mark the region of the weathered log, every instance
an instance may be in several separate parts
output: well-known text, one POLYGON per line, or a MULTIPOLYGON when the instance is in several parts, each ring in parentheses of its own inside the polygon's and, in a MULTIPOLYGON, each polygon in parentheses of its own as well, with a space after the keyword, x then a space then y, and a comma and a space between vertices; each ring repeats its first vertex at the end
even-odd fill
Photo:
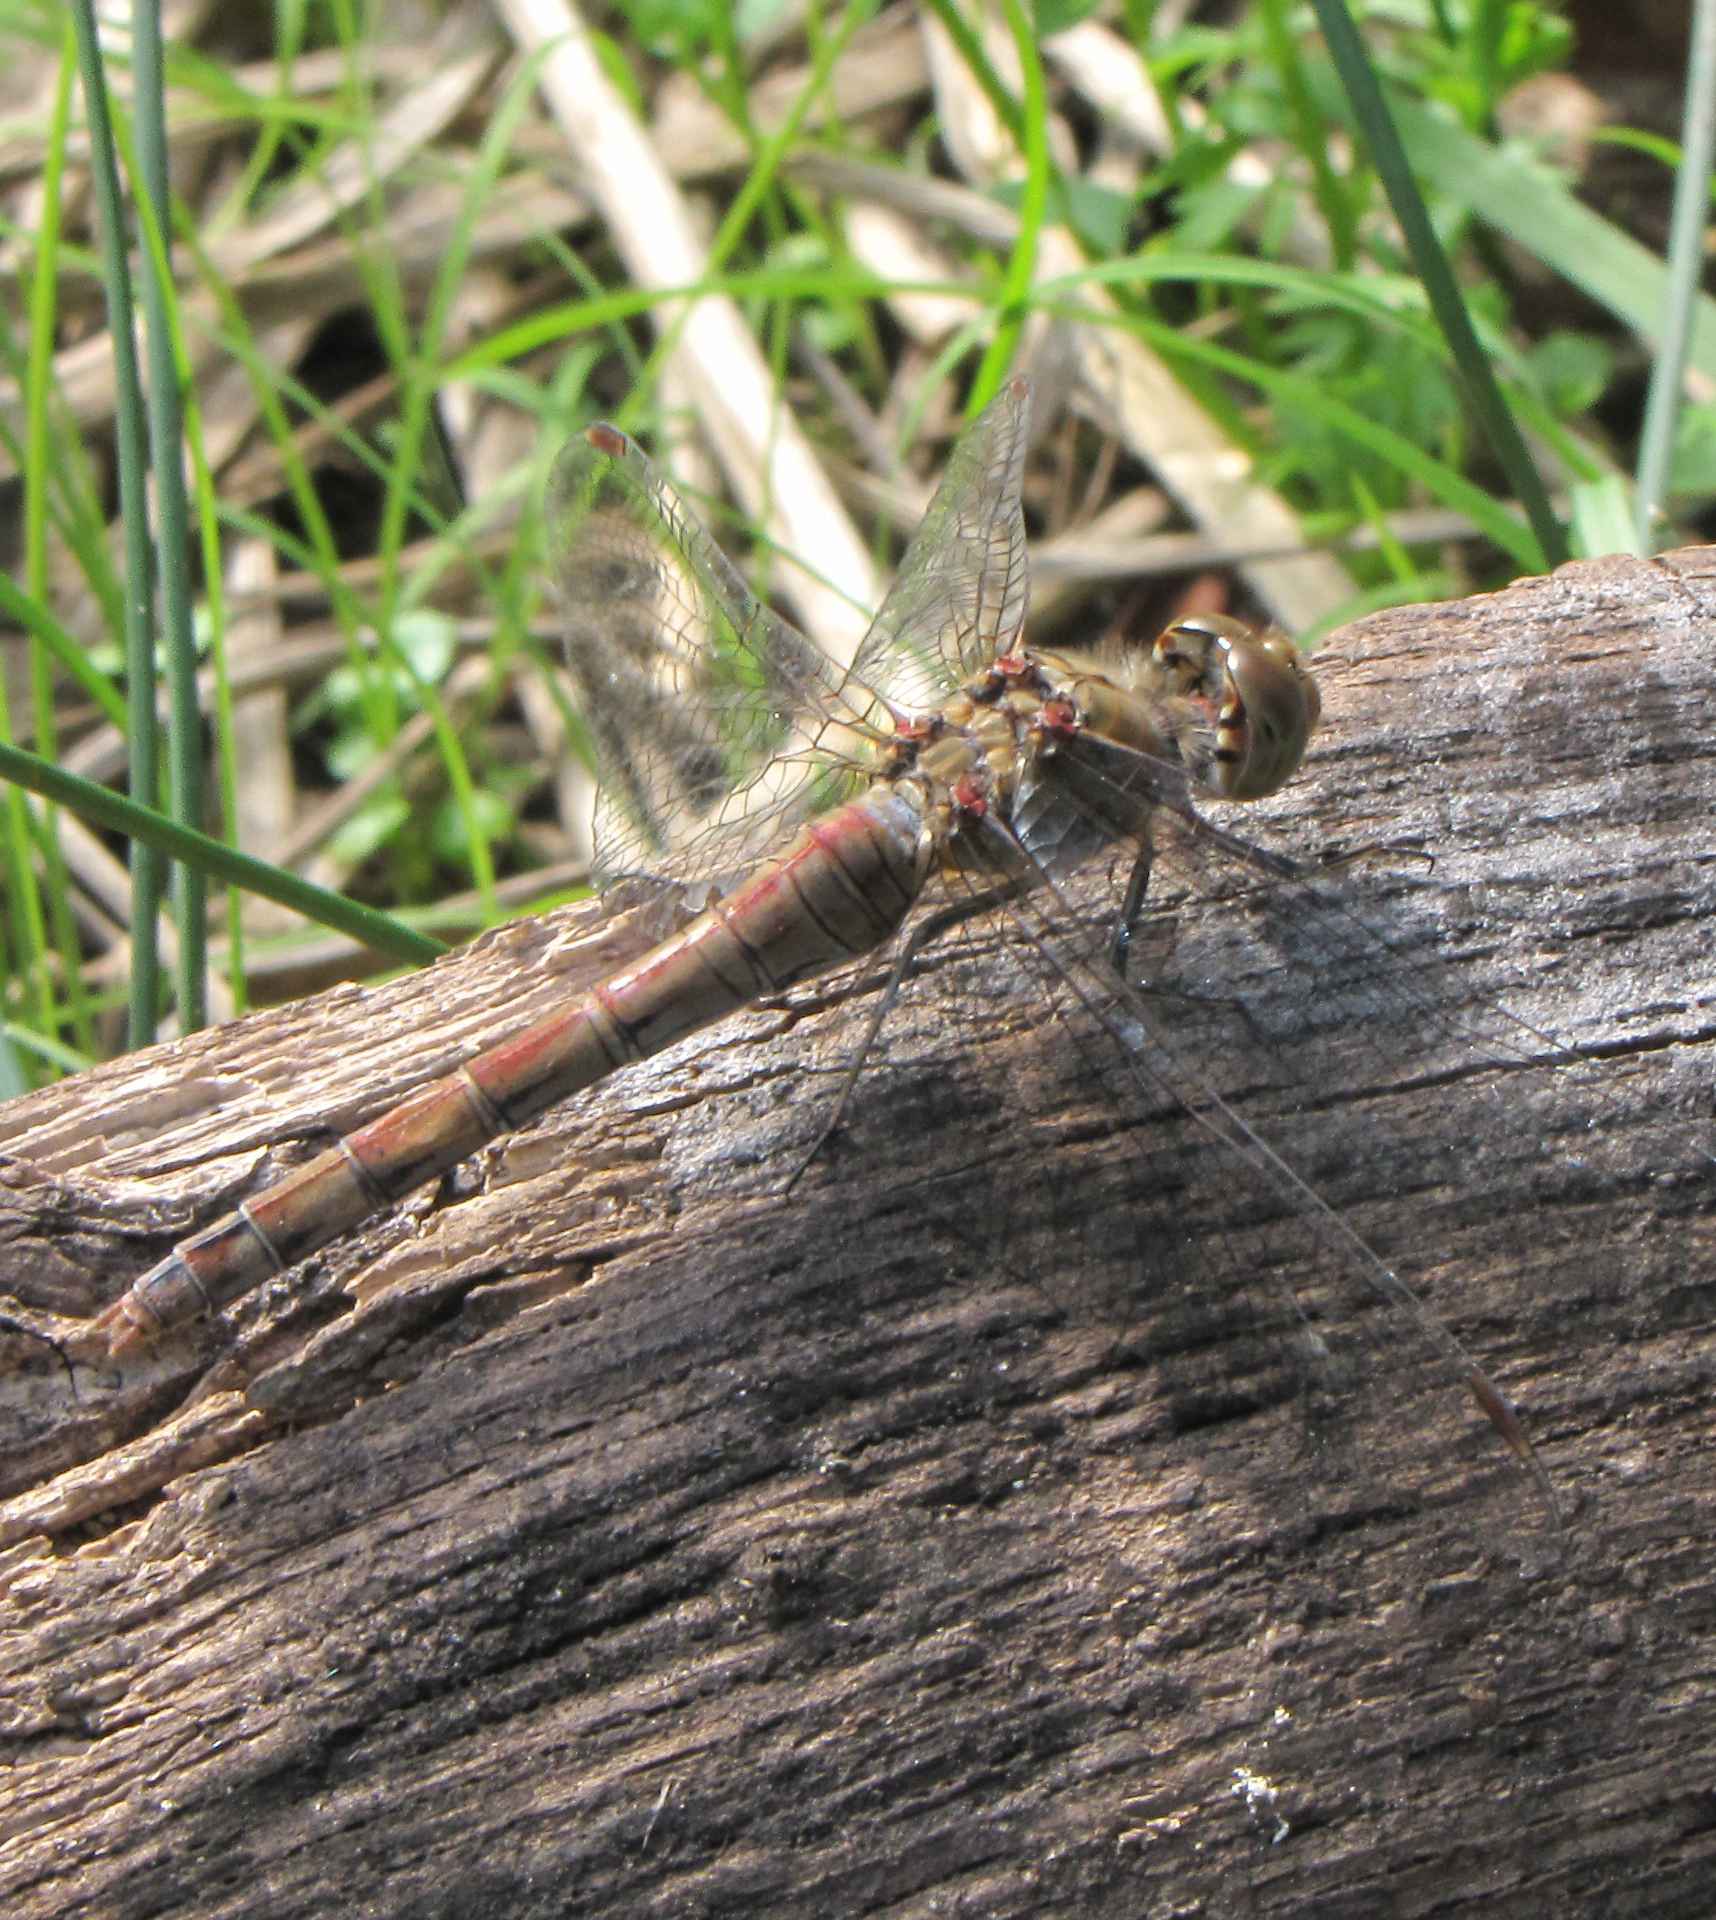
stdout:
MULTIPOLYGON (((1004 988, 981 945, 914 980, 839 1133, 789 1196, 782 1184, 855 1021, 831 988, 741 1018, 581 1099, 206 1327, 116 1370, 54 1354, 176 1236, 604 964, 618 936, 576 911, 508 930, 408 981, 337 992, 111 1065, 0 1109, 0 1373, 1 1905, 10 1916, 961 1911, 968 1914, 1705 1913, 1716 1868, 1711 1415, 1716 1228, 1711 1085, 1716 1017, 1716 553, 1584 564, 1484 599, 1378 615, 1342 635, 1311 766, 1259 831, 1273 844, 1428 848, 1367 857, 1338 884, 1369 904, 1352 952, 1312 960, 1329 1061, 1366 1075, 1282 1116, 1302 1163, 1516 1395, 1567 1518, 1550 1537, 1532 1494, 1497 1506, 1471 1491, 1500 1446, 1448 1394, 1376 1365, 1398 1324, 1330 1307, 1328 1342, 1376 1369, 1322 1411, 1296 1389, 1316 1363, 1257 1360, 1269 1249, 1329 1246, 1225 1192, 1139 1238, 1119 1176, 1193 1171, 1150 1143, 1174 1122, 1142 1101, 1119 1136, 1058 1055, 1077 1008, 1040 1020, 1004 988), (1468 995, 1514 987, 1508 1003, 1581 1062, 1527 1072, 1493 1021, 1494 1058, 1461 1042, 1468 995), (1411 983, 1344 1040, 1381 971, 1411 983)), ((1167 963, 1198 949, 1192 905, 1167 963)))

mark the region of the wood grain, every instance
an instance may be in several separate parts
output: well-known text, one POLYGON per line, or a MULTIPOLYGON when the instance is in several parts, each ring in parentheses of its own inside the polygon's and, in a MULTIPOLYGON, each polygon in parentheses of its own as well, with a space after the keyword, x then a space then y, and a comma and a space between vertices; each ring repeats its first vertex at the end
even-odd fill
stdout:
MULTIPOLYGON (((1480 600, 1382 614, 1340 635, 1311 766, 1258 831, 1276 845, 1389 843, 1344 878, 1394 952, 1362 941, 1315 982, 1329 1060, 1361 1078, 1300 1102, 1293 1151, 1517 1397, 1568 1517, 1561 1537, 1471 1491, 1497 1447, 1456 1401, 1377 1368, 1326 1416, 1258 1341, 1273 1221, 1222 1189, 1179 1230, 1113 1183, 1129 1164, 1185 1173, 1187 1146, 1150 1158, 1162 1115, 1104 1121, 1062 1033, 997 980, 999 955, 975 945, 914 980, 844 1129, 789 1197, 780 1188, 857 1021, 837 990, 758 1010, 583 1098, 204 1329, 118 1372, 63 1365, 26 1327, 70 1336, 167 1246, 267 1176, 610 963, 625 935, 575 911, 507 930, 408 981, 338 991, 109 1066, 0 1109, 0 1585, 0 1900, 9 1914, 1067 1914, 1704 1913, 1716 1860, 1711 1427, 1716 1209, 1711 1153, 1716 1005, 1716 552, 1583 564, 1480 600), (1533 1074, 1443 1044, 1469 994, 1496 992, 1585 1064, 1533 1074), (1367 954, 1399 964, 1413 989, 1360 1031, 1367 954), (1116 1285, 1179 1264, 1209 1287, 1116 1285)), ((1331 1304, 1331 1345, 1373 1359, 1398 1337, 1388 1319, 1352 1329, 1331 1304)), ((1198 909, 1186 907, 1177 953, 1198 952, 1198 909)))

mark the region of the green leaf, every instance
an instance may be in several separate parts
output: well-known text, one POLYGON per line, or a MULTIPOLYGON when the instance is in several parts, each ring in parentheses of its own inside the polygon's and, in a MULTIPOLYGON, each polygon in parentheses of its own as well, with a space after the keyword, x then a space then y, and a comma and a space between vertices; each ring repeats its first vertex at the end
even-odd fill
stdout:
POLYGON ((393 644, 409 663, 419 680, 428 685, 438 685, 452 666, 457 653, 458 638, 456 625, 447 615, 430 609, 419 608, 401 614, 392 627, 393 644))
POLYGON ((1584 413, 1595 405, 1607 389, 1614 370, 1614 356, 1607 344, 1591 335, 1568 330, 1558 330, 1536 345, 1527 356, 1527 365, 1545 400, 1556 413, 1568 419, 1584 413))
POLYGON ((415 963, 434 958, 446 950, 442 944, 382 914, 310 884, 289 871, 269 865, 22 750, 0 743, 0 779, 68 807, 92 824, 131 836, 211 876, 294 908, 321 924, 343 931, 380 951, 415 963))
POLYGON ((1101 0, 1036 0, 1033 10, 1038 35, 1044 37, 1063 31, 1081 22, 1095 13, 1101 0))
POLYGON ((447 865, 463 868, 470 858, 473 825, 489 843, 505 839, 514 826, 513 809, 501 795, 484 786, 473 790, 467 805, 461 806, 455 796, 448 795, 436 809, 430 828, 430 846, 435 855, 447 865))
POLYGON ((1571 545, 1577 557, 1592 558, 1613 554, 1637 554, 1639 550, 1631 485, 1618 474, 1606 474, 1594 480, 1575 482, 1569 490, 1571 503, 1571 545))
POLYGON ((360 865, 387 844, 410 818, 411 809, 404 797, 396 792, 383 792, 373 795, 330 836, 329 849, 337 861, 352 867, 360 865))
MULTIPOLYGON (((1426 105, 1392 92, 1389 105, 1413 166, 1425 183, 1453 203, 1464 205, 1611 311, 1642 339, 1655 344, 1665 311, 1665 265, 1655 254, 1580 203, 1548 166, 1518 146, 1494 146, 1466 132, 1426 105)), ((1694 314, 1690 364, 1716 386, 1716 300, 1701 294, 1694 314)))
POLYGON ((1716 404, 1687 405, 1679 419, 1671 466, 1671 492, 1679 498, 1716 496, 1716 404))

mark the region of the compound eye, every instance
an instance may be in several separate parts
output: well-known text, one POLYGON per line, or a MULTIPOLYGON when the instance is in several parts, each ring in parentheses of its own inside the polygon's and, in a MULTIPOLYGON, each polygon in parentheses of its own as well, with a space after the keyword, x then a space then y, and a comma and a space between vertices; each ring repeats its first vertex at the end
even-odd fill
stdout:
POLYGON ((1217 797, 1241 801, 1261 798, 1277 790, 1298 767, 1320 713, 1320 695, 1292 640, 1278 630, 1259 631, 1225 615, 1190 617, 1167 630, 1156 643, 1157 660, 1169 673, 1178 693, 1213 715, 1214 741, 1205 764, 1193 769, 1203 785, 1217 797))
POLYGON ((1244 751, 1228 796, 1238 800, 1257 799, 1275 791, 1298 769, 1320 713, 1320 696, 1296 649, 1284 634, 1274 633, 1231 646, 1228 655, 1228 676, 1241 717, 1244 751))

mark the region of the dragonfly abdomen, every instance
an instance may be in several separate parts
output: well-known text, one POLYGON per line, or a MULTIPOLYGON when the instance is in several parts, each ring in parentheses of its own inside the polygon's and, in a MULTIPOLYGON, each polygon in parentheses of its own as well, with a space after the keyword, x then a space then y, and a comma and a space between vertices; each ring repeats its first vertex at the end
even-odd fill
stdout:
POLYGON ((283 1271, 388 1204, 456 1165, 515 1123, 487 1094, 483 1078, 503 1078, 489 1067, 493 1057, 526 1048, 533 1063, 558 1054, 559 1099, 620 1065, 603 1051, 594 995, 549 1016, 452 1073, 416 1089, 405 1100, 178 1246, 100 1316, 95 1329, 115 1355, 154 1339, 173 1327, 214 1311, 251 1287, 283 1271), (568 1054, 577 1060, 576 1071, 568 1071, 568 1054))
POLYGON ((102 1315, 96 1327, 116 1355, 220 1306, 359 1224, 378 1209, 457 1165, 500 1134, 516 1128, 625 1065, 650 1056, 749 1002, 877 947, 899 928, 922 883, 923 816, 909 794, 880 784, 863 797, 804 827, 784 853, 764 863, 734 891, 624 971, 415 1092, 214 1225, 182 1243, 102 1315))

